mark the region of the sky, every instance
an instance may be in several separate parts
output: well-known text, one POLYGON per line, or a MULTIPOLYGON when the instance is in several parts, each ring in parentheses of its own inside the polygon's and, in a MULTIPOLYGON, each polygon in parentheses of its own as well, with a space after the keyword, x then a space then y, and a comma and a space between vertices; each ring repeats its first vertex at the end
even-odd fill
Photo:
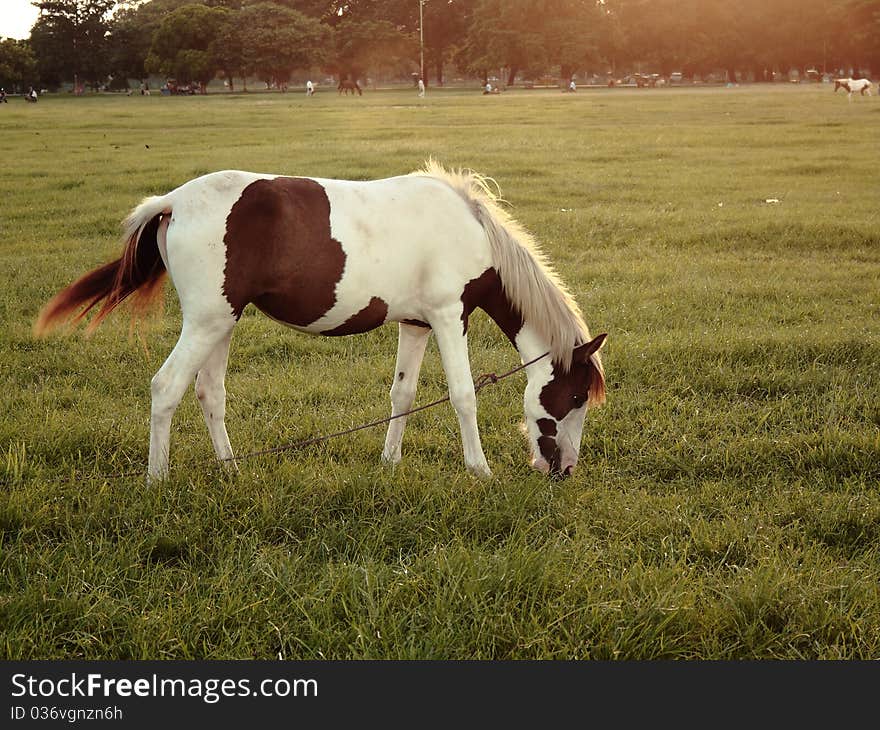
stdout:
POLYGON ((0 38, 4 37, 22 39, 29 37, 31 28, 38 16, 39 11, 31 5, 31 0, 0 0, 0 38))

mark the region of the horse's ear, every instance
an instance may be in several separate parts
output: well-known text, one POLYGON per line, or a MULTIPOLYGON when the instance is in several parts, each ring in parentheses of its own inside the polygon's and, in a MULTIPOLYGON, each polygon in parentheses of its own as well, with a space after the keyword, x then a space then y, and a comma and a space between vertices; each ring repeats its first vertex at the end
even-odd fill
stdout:
POLYGON ((600 349, 604 343, 607 337, 607 332, 597 336, 590 341, 579 346, 574 349, 573 360, 586 363, 592 355, 600 349))

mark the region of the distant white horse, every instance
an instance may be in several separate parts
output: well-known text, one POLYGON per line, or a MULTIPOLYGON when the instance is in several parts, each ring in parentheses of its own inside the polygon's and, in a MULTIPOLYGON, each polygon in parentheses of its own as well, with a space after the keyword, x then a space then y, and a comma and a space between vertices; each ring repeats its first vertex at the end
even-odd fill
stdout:
POLYGON ((848 99, 851 103, 853 92, 859 92, 862 96, 866 95, 871 96, 871 92, 872 82, 866 78, 854 80, 851 78, 840 78, 835 80, 835 94, 838 88, 844 88, 847 92, 848 99))

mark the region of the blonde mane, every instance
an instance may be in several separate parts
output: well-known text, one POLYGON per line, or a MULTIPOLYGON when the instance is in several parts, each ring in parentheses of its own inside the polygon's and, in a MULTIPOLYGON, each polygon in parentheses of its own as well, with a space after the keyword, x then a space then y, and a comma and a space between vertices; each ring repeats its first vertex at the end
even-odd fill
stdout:
MULTIPOLYGON (((434 160, 429 158, 422 168, 411 174, 429 176, 446 181, 469 205, 486 232, 491 245, 493 260, 505 293, 512 305, 548 342, 552 359, 566 371, 570 368, 573 348, 590 340, 589 330, 576 302, 533 237, 499 205, 503 201, 495 181, 471 170, 449 170, 434 160)), ((593 360, 601 375, 603 370, 598 352, 593 355, 593 360)))

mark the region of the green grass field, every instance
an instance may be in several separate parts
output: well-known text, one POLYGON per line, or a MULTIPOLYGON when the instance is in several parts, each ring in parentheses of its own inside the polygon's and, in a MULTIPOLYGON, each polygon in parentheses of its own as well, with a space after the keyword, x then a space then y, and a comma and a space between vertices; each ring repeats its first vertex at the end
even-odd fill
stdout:
MULTIPOLYGON (((0 659, 298 658, 607 659, 880 658, 880 151, 880 99, 836 96, 827 85, 697 89, 518 91, 485 98, 476 91, 379 91, 352 99, 332 92, 195 97, 42 98, 35 106, 16 100, 0 109, 0 460, 0 659), (479 421, 493 478, 480 482, 464 472, 456 419, 448 404, 411 418, 399 468, 380 465, 381 427, 301 452, 244 461, 240 475, 228 477, 211 461, 211 445, 193 394, 183 400, 172 430, 172 478, 153 489, 144 485, 149 426, 149 382, 177 338, 180 314, 170 285, 164 315, 132 333, 125 315, 116 314, 93 335, 33 339, 30 329, 41 304, 75 277, 119 254, 120 219, 145 195, 164 192, 199 174, 223 168, 363 179, 409 172, 431 154, 449 166, 473 168, 496 179, 514 214, 538 237, 577 297, 593 333, 607 332, 608 405, 589 414, 578 472, 566 482, 551 483, 529 469, 519 427, 524 379, 515 377, 480 393, 479 421)), ((248 309, 232 341, 227 428, 239 454, 387 416, 397 329, 344 338, 312 338, 289 331, 248 309)), ((519 358, 492 322, 480 312, 471 321, 473 375, 512 368, 519 358)), ((443 396, 446 383, 433 342, 425 360, 417 403, 443 396)))

